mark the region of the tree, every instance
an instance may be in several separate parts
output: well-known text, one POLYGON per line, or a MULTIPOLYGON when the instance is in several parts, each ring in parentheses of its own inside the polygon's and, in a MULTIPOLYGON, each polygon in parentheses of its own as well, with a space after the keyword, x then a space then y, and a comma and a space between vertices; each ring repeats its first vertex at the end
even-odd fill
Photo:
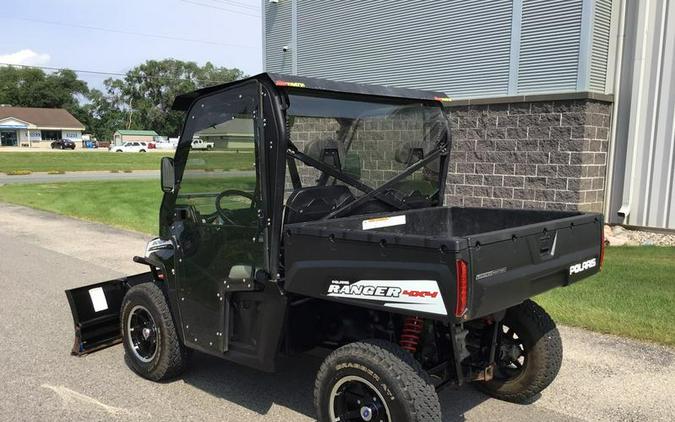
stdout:
POLYGON ((104 81, 104 91, 88 88, 86 82, 78 79, 76 73, 67 69, 47 74, 41 69, 26 67, 0 67, 0 104, 29 107, 65 108, 86 126, 86 130, 92 133, 100 140, 110 140, 115 130, 127 128, 150 129, 164 135, 175 136, 179 134, 184 114, 169 109, 177 95, 205 87, 232 81, 244 77, 242 70, 217 67, 210 63, 200 66, 193 62, 166 59, 160 61, 150 60, 132 69, 121 79, 110 78, 104 81))
POLYGON ((13 106, 30 107, 64 108, 79 118, 87 119, 80 104, 80 100, 88 95, 89 91, 87 84, 78 78, 74 71, 66 69, 49 74, 40 69, 8 66, 0 67, 0 104, 8 104, 13 106))
POLYGON ((176 96, 196 89, 228 82, 244 77, 242 70, 217 67, 210 62, 201 67, 193 62, 188 62, 172 59, 167 59, 159 61, 150 60, 130 70, 123 79, 108 79, 105 83, 109 96, 120 99, 123 104, 123 108, 129 113, 126 127, 154 130, 163 135, 174 136, 178 135, 183 118, 183 113, 171 111, 171 106, 176 96))
POLYGON ((86 115, 86 122, 87 130, 95 136, 99 140, 111 140, 114 132, 119 129, 127 126, 125 120, 127 113, 122 109, 122 105, 113 97, 105 94, 101 91, 93 88, 88 95, 89 102, 82 107, 86 115))

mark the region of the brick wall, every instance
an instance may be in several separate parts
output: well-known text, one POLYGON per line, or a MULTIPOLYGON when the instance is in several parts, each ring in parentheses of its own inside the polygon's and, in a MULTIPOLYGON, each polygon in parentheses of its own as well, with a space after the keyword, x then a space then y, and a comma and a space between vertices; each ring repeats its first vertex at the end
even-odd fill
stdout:
POLYGON ((446 205, 577 210, 602 212, 610 121, 611 103, 594 100, 567 100, 560 101, 458 106, 451 108, 450 115, 453 143, 446 193, 446 205))

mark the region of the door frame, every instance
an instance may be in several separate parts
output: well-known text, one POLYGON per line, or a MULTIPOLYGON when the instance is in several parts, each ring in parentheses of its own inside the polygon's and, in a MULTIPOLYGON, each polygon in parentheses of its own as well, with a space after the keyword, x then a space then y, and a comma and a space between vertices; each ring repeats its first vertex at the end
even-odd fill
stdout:
MULTIPOLYGON (((177 211, 182 207, 176 204, 180 191, 180 183, 184 174, 192 150, 191 145, 193 135, 202 115, 202 106, 205 99, 215 97, 216 103, 213 107, 217 110, 220 99, 225 103, 239 95, 243 98, 252 100, 253 106, 251 113, 253 120, 255 151, 256 184, 259 190, 259 199, 256 198, 257 208, 257 232, 262 234, 263 240, 259 251, 262 258, 262 268, 267 272, 269 267, 268 226, 264 223, 267 213, 267 196, 265 163, 266 159, 264 141, 265 140, 261 115, 260 87, 257 82, 250 82, 225 88, 197 98, 188 111, 186 123, 183 128, 174 159, 177 190, 173 193, 172 208, 177 211)), ((207 331, 213 328, 217 338, 197 339, 188 332, 186 325, 191 318, 183 313, 187 312, 181 304, 190 298, 183 297, 182 289, 191 281, 186 279, 186 260, 191 258, 183 256, 184 247, 178 247, 176 233, 172 233, 172 240, 176 246, 175 267, 175 289, 180 297, 177 308, 181 318, 181 329, 184 342, 191 347, 207 353, 219 355, 228 351, 228 333, 231 323, 231 295, 220 282, 211 286, 220 291, 218 296, 220 303, 219 313, 213 327, 208 327, 207 331)), ((189 224, 201 224, 188 216, 189 224)), ((175 219, 171 227, 179 226, 179 220, 175 219)), ((255 289, 251 279, 249 281, 250 291, 255 289)), ((218 274, 222 278, 227 278, 227 274, 218 274)), ((193 304, 193 313, 197 309, 193 304)), ((215 303, 209 302, 211 308, 215 303)), ((205 303, 204 312, 207 312, 205 303)), ((189 230, 202 230, 193 228, 189 230)))

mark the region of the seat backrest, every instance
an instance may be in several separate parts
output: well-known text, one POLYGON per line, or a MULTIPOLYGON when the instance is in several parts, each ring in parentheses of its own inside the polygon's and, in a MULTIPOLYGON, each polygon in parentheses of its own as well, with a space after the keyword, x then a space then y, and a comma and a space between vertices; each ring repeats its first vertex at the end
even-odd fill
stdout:
POLYGON ((286 203, 285 216, 285 224, 289 224, 317 220, 327 215, 331 212, 343 205, 353 201, 354 197, 350 190, 344 185, 333 185, 329 186, 314 186, 297 189, 291 193, 286 203))

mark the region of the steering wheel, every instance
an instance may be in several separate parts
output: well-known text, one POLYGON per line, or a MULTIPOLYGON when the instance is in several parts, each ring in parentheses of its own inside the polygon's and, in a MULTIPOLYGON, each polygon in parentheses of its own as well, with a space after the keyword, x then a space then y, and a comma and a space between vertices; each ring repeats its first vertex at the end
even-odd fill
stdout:
POLYGON ((231 196, 241 196, 247 198, 251 200, 251 207, 253 207, 254 199, 254 194, 247 192, 239 190, 225 190, 217 195, 215 202, 215 207, 218 214, 223 220, 227 221, 233 225, 241 225, 241 223, 235 222, 230 215, 232 210, 226 210, 221 207, 221 202, 224 197, 231 196))

